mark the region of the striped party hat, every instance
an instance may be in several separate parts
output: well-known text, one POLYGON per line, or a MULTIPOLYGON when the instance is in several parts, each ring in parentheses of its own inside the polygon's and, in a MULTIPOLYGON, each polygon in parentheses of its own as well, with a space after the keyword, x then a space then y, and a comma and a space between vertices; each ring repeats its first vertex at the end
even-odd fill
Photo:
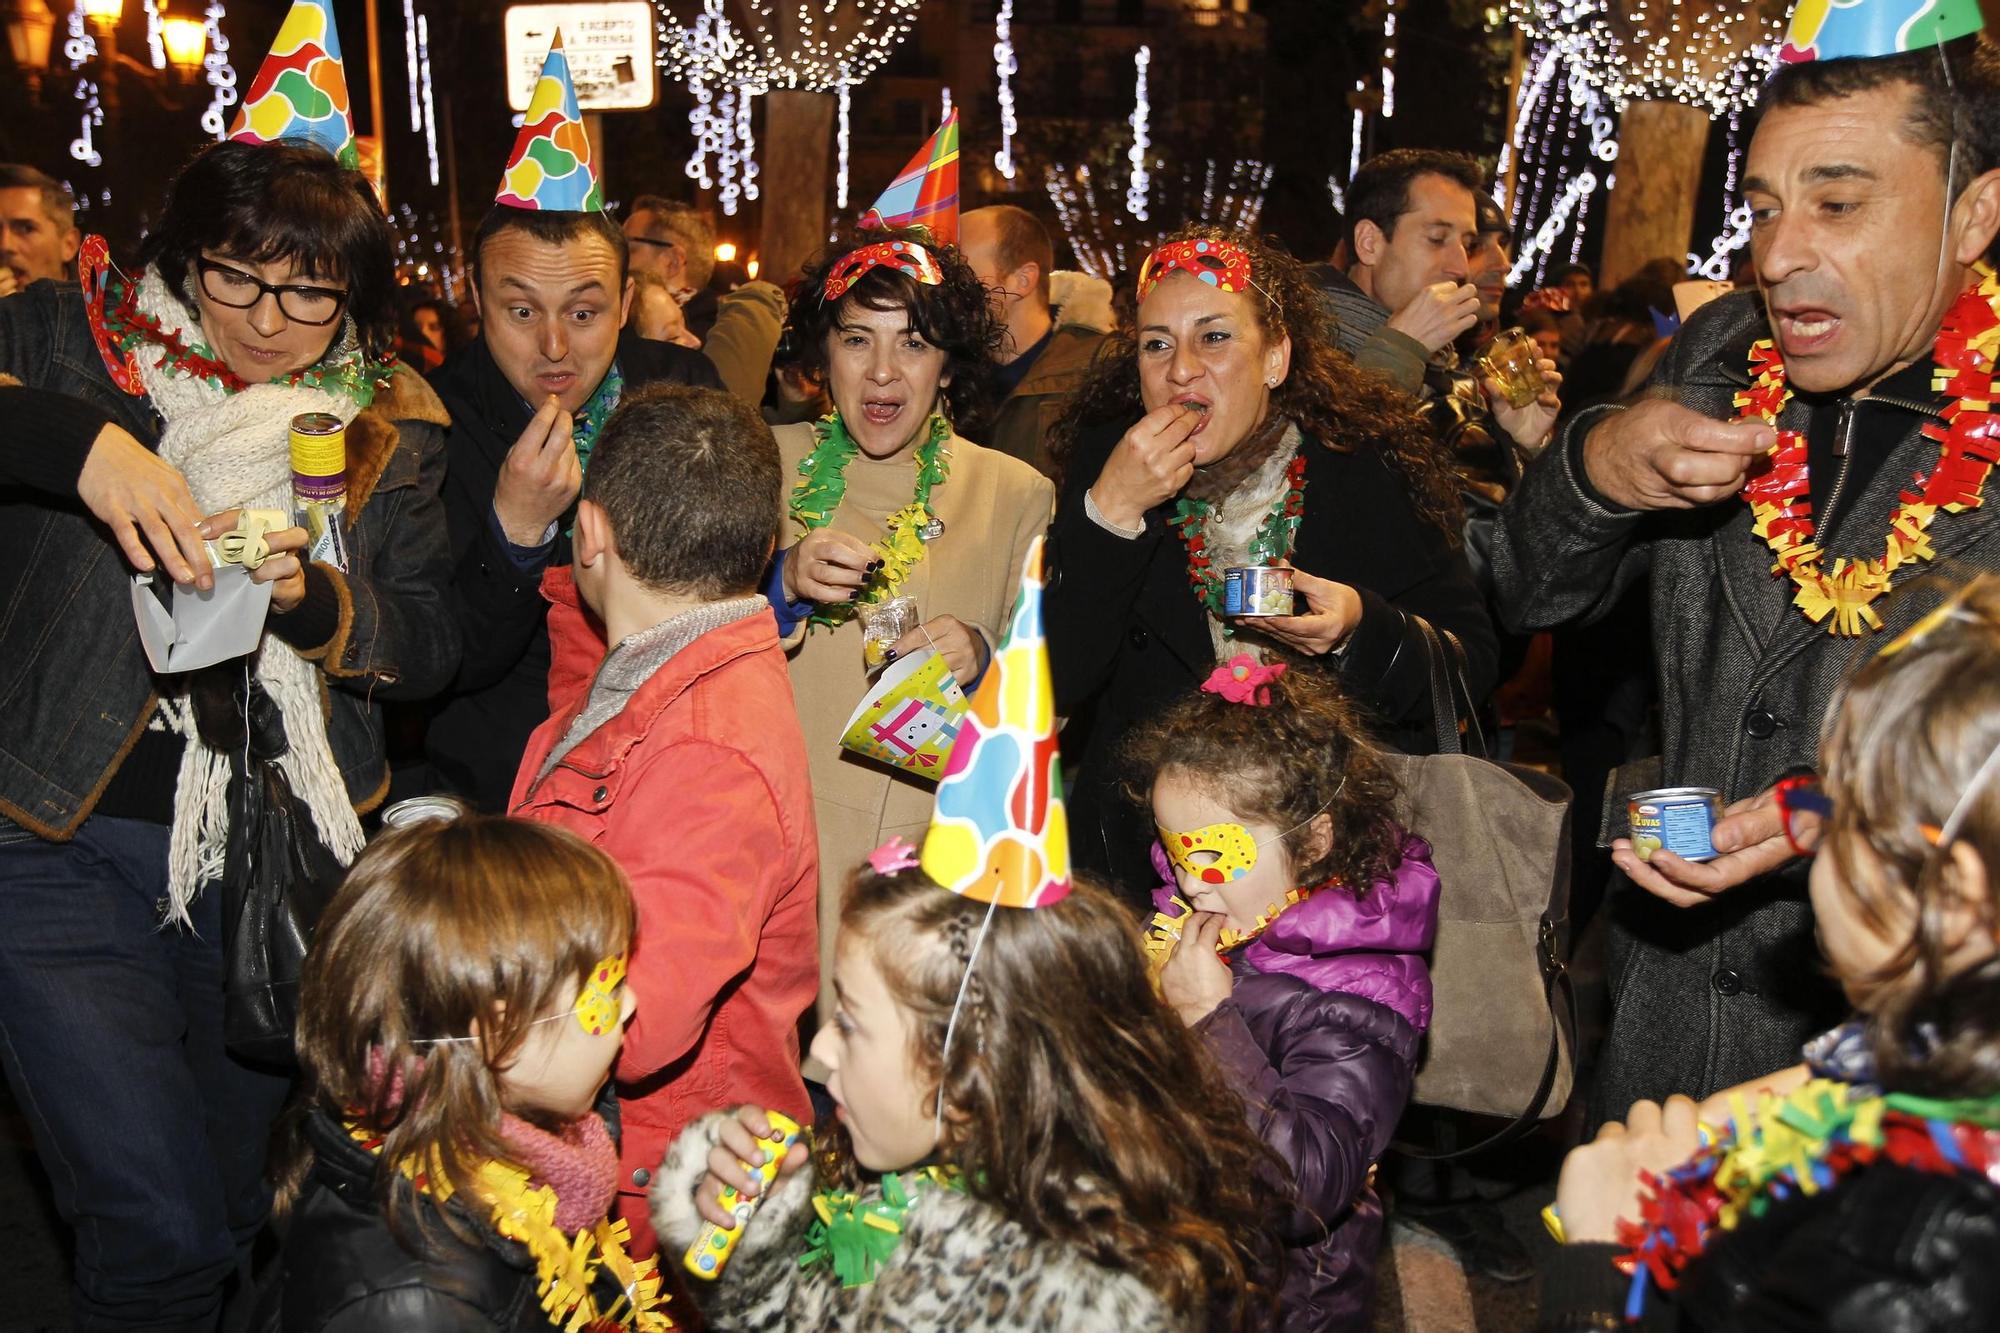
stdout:
POLYGON ((920 867, 940 886, 975 900, 1003 907, 1035 908, 1052 904, 1070 893, 1070 848, 1055 730, 1054 696, 1042 611, 1044 542, 1038 537, 1027 556, 1020 589, 1003 642, 970 702, 940 781, 932 821, 921 850, 920 867))
POLYGON ((925 227, 939 245, 956 244, 959 230, 958 112, 954 108, 937 131, 862 216, 859 225, 865 229, 925 227))
POLYGON ((329 0, 295 0, 264 62, 248 90, 228 136, 233 141, 271 144, 289 140, 314 142, 330 151, 345 167, 358 168, 359 159, 338 35, 329 0))
POLYGON ((540 211, 603 212, 603 196, 593 167, 591 146, 585 131, 559 28, 533 91, 495 200, 500 205, 540 211))

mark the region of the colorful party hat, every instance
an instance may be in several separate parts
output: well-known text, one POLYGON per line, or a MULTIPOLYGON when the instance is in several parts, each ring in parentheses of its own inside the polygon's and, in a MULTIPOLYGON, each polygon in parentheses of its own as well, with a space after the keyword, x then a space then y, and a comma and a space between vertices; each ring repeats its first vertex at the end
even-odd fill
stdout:
POLYGON ((540 211, 603 212, 602 194, 592 165, 591 148, 583 123, 559 28, 533 91, 496 198, 496 204, 540 211))
POLYGON ((1779 54, 1784 63, 1887 56, 1929 49, 1946 42, 1981 32, 1984 26, 1979 0, 1800 0, 1793 15, 1787 39, 1779 54))
POLYGON ((861 218, 860 225, 867 230, 919 226, 927 228, 938 244, 954 245, 958 238, 959 215, 958 162, 958 113, 954 108, 938 129, 861 218))
POLYGON ((976 900, 1005 907, 1041 907, 1059 900, 1070 891, 1069 837, 1056 742, 1053 692, 1042 613, 1043 542, 1038 537, 1028 555, 1007 632, 962 721, 937 793, 934 815, 921 852, 921 868, 942 887, 976 900))
POLYGON ((264 62, 248 90, 228 137, 234 141, 271 144, 287 140, 309 141, 328 149, 344 166, 357 167, 359 160, 340 46, 330 0, 295 0, 264 62))

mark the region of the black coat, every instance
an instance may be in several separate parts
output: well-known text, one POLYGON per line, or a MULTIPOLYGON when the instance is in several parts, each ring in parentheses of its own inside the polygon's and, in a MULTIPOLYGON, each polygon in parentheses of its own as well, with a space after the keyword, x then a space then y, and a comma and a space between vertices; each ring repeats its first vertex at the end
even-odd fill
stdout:
MULTIPOLYGON (((309 1177, 291 1215, 279 1264, 262 1291, 255 1326, 261 1333, 545 1333, 554 1326, 542 1311, 535 1264, 526 1247, 497 1235, 486 1218, 447 1204, 474 1239, 458 1238, 433 1216, 412 1241, 423 1253, 404 1248, 392 1232, 373 1191, 379 1159, 356 1143, 326 1115, 314 1111, 306 1121, 306 1136, 315 1156, 309 1177)), ((599 1270, 598 1308, 609 1309, 618 1298, 616 1282, 599 1270)))
MULTIPOLYGON (((503 811, 530 733, 548 716, 547 689, 550 660, 545 604, 539 592, 542 568, 522 571, 507 553, 492 519, 492 501, 505 457, 533 417, 533 411, 501 373, 482 338, 434 372, 430 382, 451 415, 444 494, 455 568, 452 603, 465 643, 464 661, 450 690, 433 704, 426 740, 426 753, 442 785, 489 811, 503 811)), ((620 334, 616 361, 628 389, 659 382, 721 388, 714 366, 698 350, 636 337, 628 331, 620 334)), ((565 516, 548 564, 568 564, 570 515, 565 516)))
MULTIPOLYGON (((1185 548, 1167 525, 1170 504, 1148 511, 1144 535, 1130 540, 1104 530, 1085 513, 1084 496, 1125 430, 1115 424, 1085 435, 1074 451, 1051 531, 1045 611, 1058 711, 1069 717, 1088 707, 1086 723, 1064 731, 1064 761, 1077 776, 1070 811, 1075 862, 1082 868, 1110 874, 1141 911, 1155 881, 1146 851, 1154 835, 1150 820, 1119 795, 1118 748, 1132 728, 1205 679, 1217 664, 1204 610, 1188 581, 1185 548)), ((1428 656, 1419 630, 1402 613, 1414 612, 1460 637, 1468 657, 1467 683, 1478 700, 1495 684, 1496 635, 1463 556, 1440 530, 1418 517, 1403 478, 1376 453, 1339 453, 1307 439, 1303 514, 1292 558, 1298 569, 1356 587, 1364 613, 1341 656, 1320 661, 1376 719, 1383 740, 1413 753, 1434 749, 1428 656)))

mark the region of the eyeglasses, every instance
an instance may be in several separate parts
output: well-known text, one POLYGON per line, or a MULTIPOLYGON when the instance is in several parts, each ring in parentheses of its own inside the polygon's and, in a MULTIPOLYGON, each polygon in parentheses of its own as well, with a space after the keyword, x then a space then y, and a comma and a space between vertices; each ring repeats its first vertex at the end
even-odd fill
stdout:
POLYGON ((1796 776, 1781 780, 1773 789, 1784 835, 1794 854, 1803 857, 1813 856, 1817 849, 1833 809, 1832 799, 1826 794, 1818 778, 1813 776, 1796 776))
POLYGON ((679 242, 636 236, 627 236, 628 244, 646 246, 669 250, 681 249, 683 248, 679 242))
POLYGON ((253 275, 229 265, 199 257, 196 264, 203 293, 218 304, 237 309, 252 309, 268 294, 276 298, 280 311, 288 321, 310 326, 325 326, 338 319, 350 295, 344 290, 308 285, 270 285, 253 275))

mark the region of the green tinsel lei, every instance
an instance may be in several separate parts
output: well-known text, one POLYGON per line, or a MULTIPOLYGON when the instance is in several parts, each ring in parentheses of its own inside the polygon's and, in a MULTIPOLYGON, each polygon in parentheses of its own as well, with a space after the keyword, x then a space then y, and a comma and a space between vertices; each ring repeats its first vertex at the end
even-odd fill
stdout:
POLYGON ((961 1173, 954 1168, 932 1166, 905 1173, 889 1173, 880 1178, 880 1198, 867 1200, 853 1192, 819 1191, 812 1200, 817 1217, 807 1231, 807 1251, 799 1261, 803 1270, 828 1265, 846 1289, 870 1283, 902 1241, 904 1217, 925 1192, 940 1187, 965 1193, 966 1187, 961 1173))
MULTIPOLYGON (((916 451, 916 481, 911 503, 890 516, 885 537, 873 545, 883 560, 883 569, 848 602, 815 607, 809 625, 832 626, 851 618, 859 606, 874 604, 892 598, 925 552, 922 530, 934 517, 929 504, 933 488, 947 479, 949 471, 951 426, 940 413, 933 413, 927 422, 928 436, 916 451)), ((847 467, 859 450, 836 411, 815 424, 816 446, 798 465, 800 475, 789 500, 789 515, 801 536, 828 525, 845 495, 847 467)))

